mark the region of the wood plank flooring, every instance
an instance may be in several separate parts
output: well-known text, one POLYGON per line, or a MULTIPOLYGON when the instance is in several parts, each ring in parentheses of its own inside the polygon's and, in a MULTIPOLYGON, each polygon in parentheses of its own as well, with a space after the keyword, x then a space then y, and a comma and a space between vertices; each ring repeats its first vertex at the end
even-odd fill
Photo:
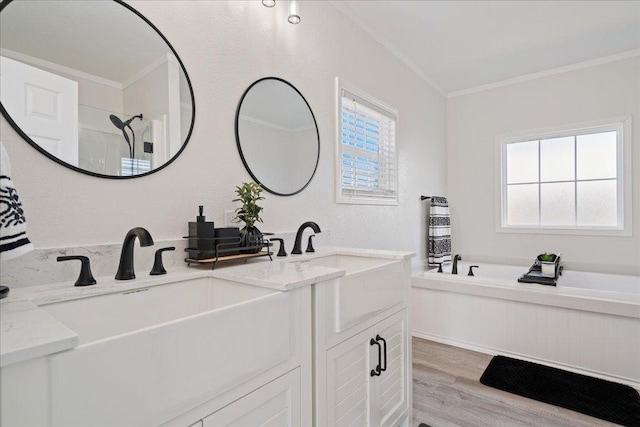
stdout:
POLYGON ((571 427, 594 426, 616 426, 611 423, 579 413, 481 385, 479 379, 493 356, 417 338, 413 338, 413 426, 417 427, 421 422, 433 427, 466 426, 550 426, 571 427))

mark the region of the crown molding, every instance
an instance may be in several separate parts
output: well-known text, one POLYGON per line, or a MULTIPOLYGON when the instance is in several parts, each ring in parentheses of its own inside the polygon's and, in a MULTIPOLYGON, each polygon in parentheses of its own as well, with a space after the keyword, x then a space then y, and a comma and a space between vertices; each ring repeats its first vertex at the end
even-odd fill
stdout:
POLYGON ((272 128, 278 130, 290 133, 294 133, 312 129, 316 129, 314 125, 308 125, 294 128, 290 128, 279 125, 263 120, 252 117, 246 115, 240 114, 239 117, 245 121, 272 128))
POLYGON ((75 77, 80 78, 111 87, 122 90, 123 86, 121 83, 101 77, 75 69, 35 57, 22 53, 3 48, 0 48, 0 55, 23 62, 27 64, 46 69, 46 70, 56 72, 63 73, 75 77))
POLYGON ((447 97, 452 98, 471 94, 493 89, 514 84, 533 80, 541 78, 600 65, 623 60, 635 57, 640 56, 640 49, 635 49, 616 54, 598 58, 552 69, 520 76, 483 85, 477 86, 462 90, 450 92, 447 97))

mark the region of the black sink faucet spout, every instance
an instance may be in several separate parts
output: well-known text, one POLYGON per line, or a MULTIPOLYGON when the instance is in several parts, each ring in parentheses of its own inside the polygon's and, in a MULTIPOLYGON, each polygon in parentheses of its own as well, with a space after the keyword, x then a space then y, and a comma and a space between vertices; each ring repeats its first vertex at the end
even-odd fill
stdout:
POLYGON ((458 274, 458 269, 457 271, 458 264, 457 266, 458 261, 462 260, 461 256, 457 254, 456 254, 453 259, 453 264, 451 274, 458 274))
POLYGON ((315 233, 320 233, 321 231, 320 227, 314 222, 309 221, 302 224, 299 228, 296 235, 294 247, 291 254, 302 254, 302 250, 301 248, 303 232, 308 227, 312 228, 315 233))
POLYGON ((128 231, 124 239, 118 270, 115 279, 120 280, 129 280, 135 278, 134 261, 134 247, 135 239, 138 238, 142 247, 152 246, 154 243, 150 233, 145 229, 141 227, 135 227, 128 231))

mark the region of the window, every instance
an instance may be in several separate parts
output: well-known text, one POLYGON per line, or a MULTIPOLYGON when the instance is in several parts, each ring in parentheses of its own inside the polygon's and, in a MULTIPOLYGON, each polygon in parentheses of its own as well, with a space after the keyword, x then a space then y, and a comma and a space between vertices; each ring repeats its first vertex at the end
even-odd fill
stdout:
POLYGON ((501 166, 501 231, 514 230, 538 230, 562 232, 572 230, 574 234, 592 234, 583 232, 587 230, 623 234, 630 233, 631 210, 630 147, 625 147, 625 134, 629 134, 631 126, 629 118, 625 120, 609 121, 595 125, 587 125, 508 136, 498 137, 501 166))
POLYGON ((337 136, 336 199, 338 203, 397 205, 397 168, 396 133, 397 111, 347 85, 344 81, 337 79, 337 136))

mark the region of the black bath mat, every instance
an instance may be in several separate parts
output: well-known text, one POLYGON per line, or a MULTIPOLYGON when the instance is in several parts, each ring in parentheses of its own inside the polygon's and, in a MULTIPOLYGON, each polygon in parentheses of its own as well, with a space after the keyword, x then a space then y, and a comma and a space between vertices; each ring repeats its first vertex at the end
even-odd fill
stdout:
POLYGON ((526 397, 572 410, 629 427, 640 427, 640 395, 632 387, 596 378, 538 364, 502 356, 494 356, 480 379, 482 384, 526 397))

